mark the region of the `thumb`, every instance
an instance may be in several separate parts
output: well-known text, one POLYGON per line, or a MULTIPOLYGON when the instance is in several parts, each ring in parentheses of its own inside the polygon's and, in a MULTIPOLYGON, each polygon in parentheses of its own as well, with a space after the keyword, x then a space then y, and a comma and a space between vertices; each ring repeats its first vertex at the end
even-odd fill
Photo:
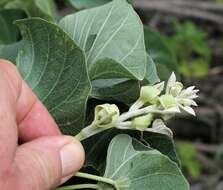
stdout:
POLYGON ((80 169, 83 164, 84 160, 84 151, 82 146, 80 142, 71 137, 67 136, 53 136, 49 137, 42 137, 22 145, 17 149, 15 158, 16 166, 15 170, 17 174, 16 177, 16 189, 20 190, 48 190, 58 185, 66 180, 68 175, 69 176, 80 169))

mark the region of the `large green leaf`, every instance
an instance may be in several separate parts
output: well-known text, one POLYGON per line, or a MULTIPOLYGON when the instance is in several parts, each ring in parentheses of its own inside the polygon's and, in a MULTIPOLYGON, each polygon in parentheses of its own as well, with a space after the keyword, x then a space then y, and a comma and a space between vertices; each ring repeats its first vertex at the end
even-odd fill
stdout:
POLYGON ((20 19, 25 18, 25 14, 22 10, 10 9, 7 10, 3 9, 4 10, 0 10, 0 44, 8 44, 13 43, 17 41, 19 37, 19 30, 16 25, 13 24, 14 21, 20 19))
POLYGON ((5 8, 16 9, 20 9, 25 11, 28 16, 33 17, 40 17, 49 20, 54 20, 56 16, 55 6, 53 0, 8 0, 8 3, 5 4, 5 8))
POLYGON ((101 78, 106 77, 100 73, 109 72, 110 74, 110 78, 125 78, 141 80, 145 77, 146 58, 146 54, 144 40, 143 26, 138 16, 130 4, 129 4, 124 0, 116 0, 101 7, 99 7, 81 11, 75 14, 67 16, 61 20, 60 25, 85 52, 88 69, 92 80, 93 80, 95 76, 101 75, 101 78), (102 64, 106 64, 110 66, 103 66, 103 69, 100 69, 102 64), (108 59, 112 60, 108 64, 108 59), (100 66, 94 66, 98 64, 100 66))
POLYGON ((20 48, 22 43, 20 42, 14 42, 16 43, 8 44, 0 44, 0 57, 1 59, 5 59, 10 61, 14 63, 16 62, 16 59, 19 49, 20 48))
POLYGON ((86 102, 90 89, 90 85, 86 69, 85 57, 82 51, 65 32, 56 25, 38 18, 21 20, 17 22, 23 36, 23 47, 19 53, 17 60, 17 66, 22 75, 34 92, 45 105, 53 116, 63 132, 67 134, 76 134, 83 126, 86 102))
MULTIPOLYGON (((155 150, 150 150, 138 151, 133 147, 132 142, 132 138, 127 135, 117 135, 111 142, 109 146, 107 158, 106 168, 104 176, 108 178, 113 179, 116 183, 116 189, 123 190, 150 190, 189 190, 189 186, 187 182, 177 165, 165 156, 155 150)), ((108 190, 112 187, 105 184, 100 184, 103 190, 108 190)))
MULTIPOLYGON (((110 129, 112 130, 105 131, 101 133, 91 137, 83 141, 83 143, 86 153, 86 160, 85 165, 87 166, 91 166, 93 167, 101 173, 103 173, 105 168, 105 163, 108 146, 112 138, 117 135, 121 133, 125 133, 135 138, 140 139, 141 139, 141 135, 139 132, 135 131, 126 131, 114 129, 110 129)), ((168 157, 180 167, 180 163, 178 158, 173 140, 170 137, 160 134, 145 132, 144 133, 144 137, 143 135, 144 141, 142 142, 148 144, 151 148, 160 151, 160 152, 168 157)))
POLYGON ((98 80, 92 81, 92 88, 91 97, 98 99, 110 101, 108 100, 115 100, 126 103, 127 104, 133 103, 139 96, 139 94, 140 86, 138 81, 122 79, 111 79, 103 80, 102 79, 98 80))
MULTIPOLYGON (((102 5, 107 3, 111 1, 112 0, 69 0, 69 1, 71 4, 72 5, 77 9, 83 9, 90 8, 102 5)), ((130 3, 132 3, 132 0, 126 0, 130 3)))
POLYGON ((145 41, 146 49, 148 53, 151 57, 155 63, 157 67, 158 75, 161 80, 167 80, 172 72, 174 71, 177 75, 176 59, 174 55, 173 55, 171 51, 162 39, 162 38, 158 32, 155 32, 148 28, 149 27, 144 26, 145 41))

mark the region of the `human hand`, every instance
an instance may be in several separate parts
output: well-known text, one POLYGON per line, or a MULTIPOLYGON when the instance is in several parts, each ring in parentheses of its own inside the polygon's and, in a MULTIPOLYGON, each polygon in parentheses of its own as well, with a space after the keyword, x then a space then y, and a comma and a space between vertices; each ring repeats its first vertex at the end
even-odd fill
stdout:
POLYGON ((66 180, 83 165, 84 159, 84 151, 81 143, 72 137, 60 135, 61 134, 55 122, 47 110, 34 94, 21 77, 13 64, 4 60, 0 60, 0 190, 48 190, 53 188, 66 180), (18 141, 22 142, 22 144, 18 146, 18 141))

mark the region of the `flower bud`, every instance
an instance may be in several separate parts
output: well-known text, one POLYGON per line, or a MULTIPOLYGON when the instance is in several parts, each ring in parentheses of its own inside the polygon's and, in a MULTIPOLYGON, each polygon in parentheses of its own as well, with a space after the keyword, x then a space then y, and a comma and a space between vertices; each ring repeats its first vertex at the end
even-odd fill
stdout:
POLYGON ((141 89, 140 93, 140 97, 139 99, 144 103, 151 103, 151 104, 155 103, 155 102, 157 98, 161 92, 159 89, 153 86, 143 86, 141 89))
POLYGON ((153 119, 153 115, 152 114, 148 114, 146 115, 137 117, 133 119, 132 123, 132 127, 136 128, 138 130, 143 131, 148 127, 149 127, 153 119))
POLYGON ((172 72, 172 73, 168 80, 166 88, 166 94, 169 94, 170 93, 170 89, 174 86, 175 86, 176 82, 176 76, 174 72, 172 72))
POLYGON ((166 94, 164 95, 162 95, 159 99, 161 105, 166 109, 170 108, 177 107, 177 103, 175 99, 172 95, 166 94))
POLYGON ((120 114, 119 109, 115 104, 102 104, 104 105, 100 105, 96 106, 95 110, 95 114, 94 123, 99 127, 110 127, 118 118, 120 114))
POLYGON ((176 82, 174 86, 170 88, 170 94, 174 96, 175 97, 179 95, 183 88, 183 84, 180 82, 176 82))

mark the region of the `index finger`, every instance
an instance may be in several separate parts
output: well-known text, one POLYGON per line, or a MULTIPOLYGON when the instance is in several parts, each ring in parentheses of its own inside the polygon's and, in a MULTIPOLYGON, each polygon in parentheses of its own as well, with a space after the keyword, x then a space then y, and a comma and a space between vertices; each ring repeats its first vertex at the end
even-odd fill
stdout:
POLYGON ((61 134, 59 129, 57 125, 52 117, 45 107, 35 95, 32 91, 28 86, 25 81, 23 81, 15 66, 9 62, 4 60, 0 60, 0 69, 2 73, 4 73, 5 77, 0 76, 0 80, 4 80, 5 86, 1 86, 0 89, 10 88, 11 93, 14 94, 14 99, 16 99, 14 104, 17 126, 18 124, 18 129, 19 137, 24 141, 28 141, 40 137, 40 136, 59 135, 61 134))

